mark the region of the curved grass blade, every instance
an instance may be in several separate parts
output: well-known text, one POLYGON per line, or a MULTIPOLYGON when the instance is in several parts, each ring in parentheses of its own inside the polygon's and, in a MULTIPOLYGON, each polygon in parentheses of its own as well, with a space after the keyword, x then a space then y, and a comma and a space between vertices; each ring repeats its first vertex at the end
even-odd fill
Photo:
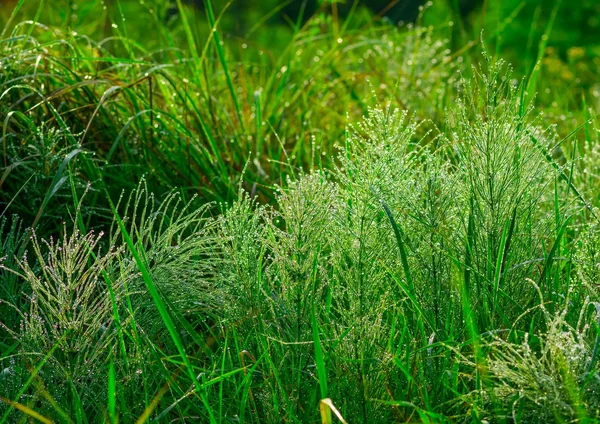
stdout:
MULTIPOLYGON (((213 10, 211 0, 206 0, 205 3, 206 12, 209 23, 214 32, 213 40, 219 57, 219 59, 224 71, 228 87, 232 98, 242 132, 244 132, 244 124, 238 99, 235 88, 233 84, 225 56, 225 52, 221 40, 220 35, 216 27, 216 21, 213 10)), ((182 0, 177 0, 179 5, 182 0)))
POLYGON ((10 400, 0 396, 0 401, 1 401, 21 411, 27 415, 45 424, 51 424, 54 422, 47 418, 23 404, 16 402, 10 400))

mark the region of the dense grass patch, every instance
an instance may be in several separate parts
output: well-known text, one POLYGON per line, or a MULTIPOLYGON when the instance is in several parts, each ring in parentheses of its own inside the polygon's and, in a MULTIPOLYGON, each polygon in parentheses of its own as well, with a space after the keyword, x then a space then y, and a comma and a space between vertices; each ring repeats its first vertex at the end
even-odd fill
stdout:
MULTIPOLYGON (((180 3, 179 18, 165 23, 158 7, 145 15, 157 31, 144 40, 138 27, 114 21, 108 11, 76 32, 68 19, 22 4, 0 40, 0 114, 2 145, 0 186, 0 422, 275 422, 595 422, 600 420, 600 333, 598 197, 598 133, 594 72, 584 74, 575 93, 561 71, 592 68, 595 59, 561 61, 546 44, 559 9, 531 23, 531 35, 545 22, 536 54, 533 35, 516 73, 494 53, 519 12, 500 18, 497 31, 463 43, 472 22, 427 24, 427 14, 414 25, 400 26, 374 21, 359 7, 341 20, 334 5, 325 6, 313 17, 276 30, 290 37, 272 50, 222 34, 219 20, 227 21, 227 8, 208 9, 202 21, 180 3), (35 13, 35 20, 18 22, 19 13, 35 13), (99 35, 109 23, 116 37, 99 35)), ((148 5, 115 4, 122 15, 148 5)), ((90 16, 96 3, 90 2, 80 15, 90 16)), ((264 20, 248 31, 262 33, 264 20)))

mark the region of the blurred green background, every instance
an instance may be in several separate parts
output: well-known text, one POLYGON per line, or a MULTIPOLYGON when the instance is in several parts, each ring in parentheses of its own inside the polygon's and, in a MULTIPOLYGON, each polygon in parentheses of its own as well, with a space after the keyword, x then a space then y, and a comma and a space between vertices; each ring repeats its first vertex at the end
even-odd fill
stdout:
MULTIPOLYGON (((454 28, 455 35, 468 39, 478 38, 481 31, 502 34, 498 39, 502 51, 517 58, 526 56, 527 50, 544 32, 548 24, 555 18, 548 45, 556 48, 563 59, 567 59, 569 47, 579 46, 589 49, 589 55, 597 54, 600 43, 600 3, 596 0, 552 1, 544 0, 436 0, 428 3, 416 0, 213 0, 212 4, 219 21, 219 28, 229 39, 250 41, 275 52, 290 40, 297 24, 301 24, 314 14, 335 15, 344 25, 359 27, 374 21, 410 22, 417 18, 420 7, 425 6, 424 23, 436 26, 453 20, 456 24, 454 28)), ((176 22, 181 19, 176 0, 25 0, 13 22, 31 19, 39 12, 42 23, 68 28, 95 38, 116 34, 127 35, 137 40, 148 49, 163 45, 165 35, 161 24, 167 22, 176 33, 180 26, 176 22)), ((188 12, 197 37, 201 41, 208 31, 206 21, 203 0, 182 0, 182 4, 188 12)), ((4 27, 19 0, 0 0, 0 21, 4 27)))
MULTIPOLYGON (((426 25, 445 27, 451 22, 451 46, 456 52, 485 37, 486 47, 512 64, 518 77, 528 75, 540 54, 544 55, 544 76, 549 81, 556 79, 573 84, 573 88, 600 92, 594 85, 600 64, 600 2, 596 0, 549 1, 545 0, 436 0, 427 3, 416 0, 212 0, 220 31, 232 57, 239 57, 243 48, 245 58, 258 52, 274 58, 288 46, 293 36, 311 17, 320 19, 323 24, 331 23, 347 29, 389 24, 407 24, 417 19, 426 25), (543 34, 549 34, 548 40, 544 39, 543 34), (422 7, 426 10, 418 17, 422 7)), ((12 19, 12 25, 39 16, 39 22, 89 36, 95 40, 105 39, 109 45, 112 40, 116 50, 119 46, 113 37, 124 37, 135 40, 143 50, 156 54, 164 51, 165 46, 178 46, 185 50, 189 47, 176 0, 23 0, 20 8, 12 19)), ((181 0, 200 50, 206 44, 210 29, 208 24, 203 0, 181 0)), ((0 22, 5 28, 19 0, 0 0, 0 22)))

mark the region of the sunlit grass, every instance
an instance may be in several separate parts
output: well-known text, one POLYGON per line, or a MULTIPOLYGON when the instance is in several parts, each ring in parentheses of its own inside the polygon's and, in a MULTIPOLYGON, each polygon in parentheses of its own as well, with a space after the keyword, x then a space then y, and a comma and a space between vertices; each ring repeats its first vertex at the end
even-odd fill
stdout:
MULTIPOLYGON (((74 31, 74 21, 50 13, 49 22, 13 20, 0 43, 0 121, 2 125, 0 195, 0 423, 34 418, 43 422, 337 422, 594 422, 599 419, 600 343, 598 284, 598 128, 593 97, 584 91, 580 108, 573 109, 568 85, 551 87, 565 93, 564 103, 537 99, 532 91, 552 86, 542 68, 544 47, 522 59, 531 66, 523 80, 487 48, 500 42, 496 33, 460 47, 450 23, 399 27, 366 21, 360 10, 343 20, 335 14, 320 13, 288 30, 288 42, 275 53, 244 39, 232 40, 220 30, 227 8, 208 9, 205 19, 179 1, 179 21, 163 22, 160 8, 115 2, 119 18, 143 12, 157 31, 144 40, 139 27, 103 12, 93 19, 94 1, 77 14, 91 20, 74 31)), ((20 15, 39 11, 23 3, 20 15)), ((503 21, 507 28, 517 13, 503 21)))

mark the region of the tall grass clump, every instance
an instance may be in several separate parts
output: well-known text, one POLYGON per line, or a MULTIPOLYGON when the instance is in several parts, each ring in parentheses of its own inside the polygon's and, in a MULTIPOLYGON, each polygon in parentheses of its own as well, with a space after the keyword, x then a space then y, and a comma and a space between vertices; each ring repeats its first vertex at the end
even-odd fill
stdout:
MULTIPOLYGON (((546 156, 553 139, 550 131, 540 128, 532 114, 532 110, 521 94, 523 87, 512 85, 510 73, 503 70, 502 62, 489 65, 489 69, 474 70, 474 80, 463 80, 456 114, 451 117, 455 122, 448 124, 451 152, 459 175, 460 225, 460 241, 464 246, 464 279, 467 290, 476 292, 476 307, 482 312, 480 325, 484 328, 494 328, 499 324, 507 327, 522 310, 523 303, 513 301, 516 295, 521 301, 533 295, 528 285, 522 279, 529 275, 540 257, 544 258, 548 240, 552 243, 566 219, 558 213, 562 205, 554 205, 557 209, 556 217, 547 214, 554 208, 546 203, 551 202, 556 174, 546 156), (547 221, 554 218, 556 222, 547 221)), ((540 277, 546 279, 546 273, 540 277)))
MULTIPOLYGON (((15 329, 6 329, 18 348, 10 356, 12 365, 6 368, 11 377, 20 381, 20 385, 9 384, 9 379, 5 380, 7 392, 3 394, 16 402, 26 404, 38 404, 41 410, 51 409, 64 419, 66 411, 89 415, 99 411, 106 402, 104 386, 108 373, 105 363, 107 355, 116 339, 116 331, 112 315, 111 299, 106 285, 107 271, 113 266, 118 253, 113 248, 103 254, 99 253, 99 243, 102 236, 93 233, 81 234, 76 228, 68 235, 65 227, 65 235, 58 241, 49 240, 42 243, 33 234, 31 244, 37 260, 33 269, 26 254, 19 262, 18 276, 23 282, 21 286, 28 289, 27 299, 20 311, 20 326, 15 329), (22 375, 30 369, 30 377, 26 382, 22 375), (77 410, 76 406, 85 405, 85 411, 77 410), (33 393, 27 393, 28 386, 35 388, 33 393), (15 355, 21 359, 17 363, 14 359, 15 355)), ((111 294, 120 298, 119 286, 113 284, 111 294)))

